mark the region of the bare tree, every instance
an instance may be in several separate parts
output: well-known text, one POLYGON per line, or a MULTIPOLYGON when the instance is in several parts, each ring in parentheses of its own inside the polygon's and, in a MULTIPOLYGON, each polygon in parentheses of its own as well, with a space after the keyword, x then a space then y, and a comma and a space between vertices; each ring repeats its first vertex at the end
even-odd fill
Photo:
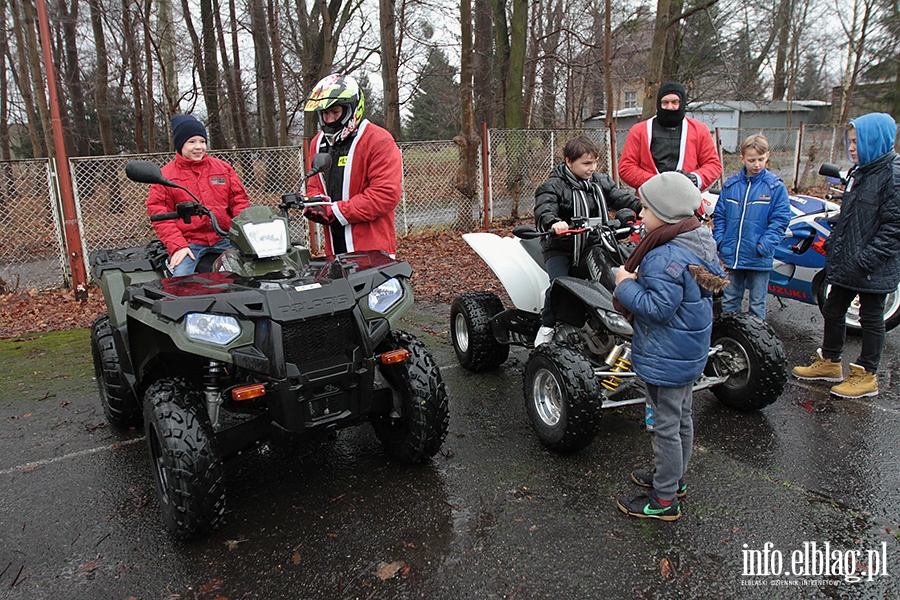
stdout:
POLYGON ((460 80, 460 99, 461 133, 453 139, 458 146, 460 162, 456 178, 456 187, 462 197, 457 208, 456 226, 467 231, 473 224, 473 204, 477 194, 477 173, 479 138, 475 130, 475 124, 473 88, 473 49, 474 45, 473 36, 471 0, 460 0, 461 45, 460 80))
POLYGON ((274 111, 275 99, 272 58, 270 42, 265 7, 262 0, 250 0, 249 6, 250 18, 250 26, 254 44, 257 88, 257 108, 262 146, 274 146, 277 142, 274 111))
POLYGON ((870 21, 875 3, 875 0, 853 0, 852 8, 848 23, 844 15, 839 11, 841 27, 846 38, 847 48, 846 61, 843 76, 841 100, 840 123, 846 123, 849 118, 852 105, 852 99, 860 72, 863 58, 867 50, 867 37, 870 32, 870 21))
POLYGON ((95 102, 102 146, 104 154, 109 155, 116 154, 110 117, 109 88, 109 77, 108 66, 109 62, 102 20, 103 14, 103 8, 100 0, 89 0, 90 14, 97 62, 94 89, 95 102))
POLYGON ((31 78, 34 83, 34 98, 38 110, 46 155, 52 158, 55 154, 55 146, 52 133, 49 107, 46 94, 38 39, 35 28, 36 18, 31 0, 22 0, 23 16, 23 23, 25 27, 25 39, 27 46, 27 56, 31 74, 31 78))
POLYGON ((132 6, 132 0, 122 0, 122 26, 124 41, 124 53, 123 62, 127 63, 130 74, 130 84, 134 109, 135 147, 138 153, 146 152, 146 140, 144 134, 144 125, 143 94, 141 84, 142 75, 135 22, 132 6))
POLYGON ((77 36, 78 4, 77 0, 72 0, 70 9, 65 0, 59 0, 57 4, 57 12, 62 25, 61 29, 65 51, 65 85, 71 101, 71 114, 73 134, 73 149, 77 155, 86 156, 90 154, 90 144, 84 102, 84 94, 76 40, 77 36))

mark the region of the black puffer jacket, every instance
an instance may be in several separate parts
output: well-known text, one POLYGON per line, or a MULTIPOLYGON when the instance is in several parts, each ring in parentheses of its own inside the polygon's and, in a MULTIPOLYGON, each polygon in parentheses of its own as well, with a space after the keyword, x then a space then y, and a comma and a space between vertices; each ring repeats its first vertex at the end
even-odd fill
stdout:
MULTIPOLYGON (((534 211, 536 228, 541 232, 549 231, 554 223, 561 221, 571 222, 574 212, 573 188, 566 179, 564 173, 565 163, 559 163, 553 170, 548 178, 535 192, 535 207, 534 211)), ((610 177, 595 171, 590 181, 602 192, 608 210, 615 211, 621 208, 631 208, 636 214, 640 213, 641 207, 640 200, 635 196, 618 188, 610 177)), ((571 255, 574 250, 574 236, 549 236, 542 239, 542 246, 545 256, 564 254, 571 255)), ((600 217, 600 206, 595 202, 589 202, 589 217, 600 217)), ((585 246, 599 241, 599 235, 594 233, 597 239, 589 238, 585 246)))
POLYGON ((889 293, 895 290, 900 282, 900 157, 893 150, 869 163, 858 167, 851 173, 851 182, 841 201, 841 214, 834 229, 825 244, 827 254, 826 279, 829 283, 854 290, 875 293, 889 293))

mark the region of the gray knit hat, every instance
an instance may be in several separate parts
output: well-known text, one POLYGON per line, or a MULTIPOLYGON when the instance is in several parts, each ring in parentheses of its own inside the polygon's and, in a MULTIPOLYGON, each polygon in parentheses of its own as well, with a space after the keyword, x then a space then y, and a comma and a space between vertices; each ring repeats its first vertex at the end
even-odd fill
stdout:
POLYGON ((699 209, 701 202, 701 192, 684 174, 673 171, 658 174, 645 182, 638 190, 638 194, 646 207, 664 222, 669 223, 676 223, 694 215, 695 211, 699 209))

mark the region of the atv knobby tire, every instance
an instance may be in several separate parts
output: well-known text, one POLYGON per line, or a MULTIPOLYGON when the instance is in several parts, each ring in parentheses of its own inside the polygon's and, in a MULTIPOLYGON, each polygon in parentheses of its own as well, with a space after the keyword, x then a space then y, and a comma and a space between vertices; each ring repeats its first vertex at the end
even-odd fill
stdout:
POLYGON ((721 345, 723 349, 708 359, 705 374, 712 376, 729 375, 724 383, 715 386, 711 389, 719 401, 726 406, 741 411, 758 410, 775 402, 782 392, 787 380, 786 361, 782 344, 768 324, 754 315, 746 313, 723 313, 713 321, 711 346, 721 345))
MULTIPOLYGON (((885 302, 884 316, 885 328, 885 332, 890 331, 900 324, 900 284, 896 289, 887 295, 885 302)), ((857 297, 853 302, 849 308, 845 319, 846 325, 846 330, 848 334, 859 335, 863 332, 859 320, 859 306, 857 297)), ((824 314, 824 306, 826 298, 831 286, 823 282, 818 288, 816 296, 817 303, 820 313, 824 314)))
POLYGON ((373 418, 371 422, 376 435, 383 445, 387 454, 393 458, 408 463, 417 464, 427 461, 439 451, 447 434, 449 423, 449 410, 447 393, 438 366, 425 346, 410 335, 401 331, 392 331, 390 344, 396 348, 405 348, 410 354, 408 360, 398 365, 387 367, 400 371, 393 384, 401 396, 401 414, 399 418, 386 415, 373 418))
POLYGON ((147 438, 159 501, 166 527, 176 539, 184 540, 195 539, 215 529, 220 523, 225 507, 225 494, 222 461, 217 450, 210 421, 201 394, 189 387, 185 381, 179 378, 160 380, 151 385, 145 396, 144 411, 147 438))
POLYGON ((524 380, 524 394, 528 416, 541 442, 550 449, 563 453, 575 452, 589 445, 599 430, 602 401, 601 390, 591 365, 584 357, 567 347, 551 343, 542 345, 532 351, 526 364, 524 380))
POLYGON ((120 366, 120 359, 114 341, 113 332, 108 315, 102 315, 93 322, 91 330, 91 348, 95 373, 102 407, 106 417, 110 424, 117 428, 126 429, 140 426, 142 422, 141 406, 127 382, 120 366))
POLYGON ((470 292, 457 297, 451 305, 451 335, 453 346, 460 364, 466 369, 475 372, 496 368, 507 360, 510 350, 509 345, 498 342, 493 333, 491 323, 492 318, 503 310, 503 304, 495 294, 488 292, 470 292))

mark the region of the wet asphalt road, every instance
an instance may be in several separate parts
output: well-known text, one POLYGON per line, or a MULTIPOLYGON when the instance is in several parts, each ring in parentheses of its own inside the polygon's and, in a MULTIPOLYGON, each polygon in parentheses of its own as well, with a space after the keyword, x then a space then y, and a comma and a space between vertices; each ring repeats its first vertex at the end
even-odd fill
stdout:
MULTIPOLYGON (((790 383, 780 401, 758 413, 740 414, 720 406, 709 391, 695 394, 695 448, 682 519, 674 524, 627 518, 616 509, 615 498, 638 491, 627 479, 631 467, 648 463, 651 453, 640 406, 606 411, 601 433, 589 448, 569 457, 544 450, 533 434, 524 409, 521 373, 527 353, 516 350, 500 371, 472 375, 456 365, 447 330, 449 308, 416 305, 406 325, 433 350, 451 396, 450 432, 441 453, 427 466, 412 468, 387 461, 369 427, 341 431, 334 441, 299 446, 293 456, 264 447, 231 461, 227 466, 228 508, 223 528, 200 543, 171 542, 162 528, 142 431, 118 433, 106 427, 89 369, 88 337, 83 334, 83 373, 42 394, 42 380, 18 384, 26 393, 0 396, 0 599, 244 598, 900 598, 900 434, 900 401, 891 376, 900 361, 900 331, 889 334, 879 379, 881 395, 857 401, 832 401, 825 386, 790 383), (820 551, 828 542, 832 565, 859 576, 878 555, 883 570, 856 584, 839 577, 794 576, 744 576, 746 551, 769 548, 762 565, 792 570, 792 557, 814 543, 820 551), (377 572, 396 574, 382 581, 377 572)), ((820 340, 821 319, 814 307, 770 299, 770 322, 783 340, 790 365, 805 362, 820 340)), ((851 338, 846 356, 855 357, 859 340, 851 338)), ((79 352, 78 339, 68 352, 79 352)))

